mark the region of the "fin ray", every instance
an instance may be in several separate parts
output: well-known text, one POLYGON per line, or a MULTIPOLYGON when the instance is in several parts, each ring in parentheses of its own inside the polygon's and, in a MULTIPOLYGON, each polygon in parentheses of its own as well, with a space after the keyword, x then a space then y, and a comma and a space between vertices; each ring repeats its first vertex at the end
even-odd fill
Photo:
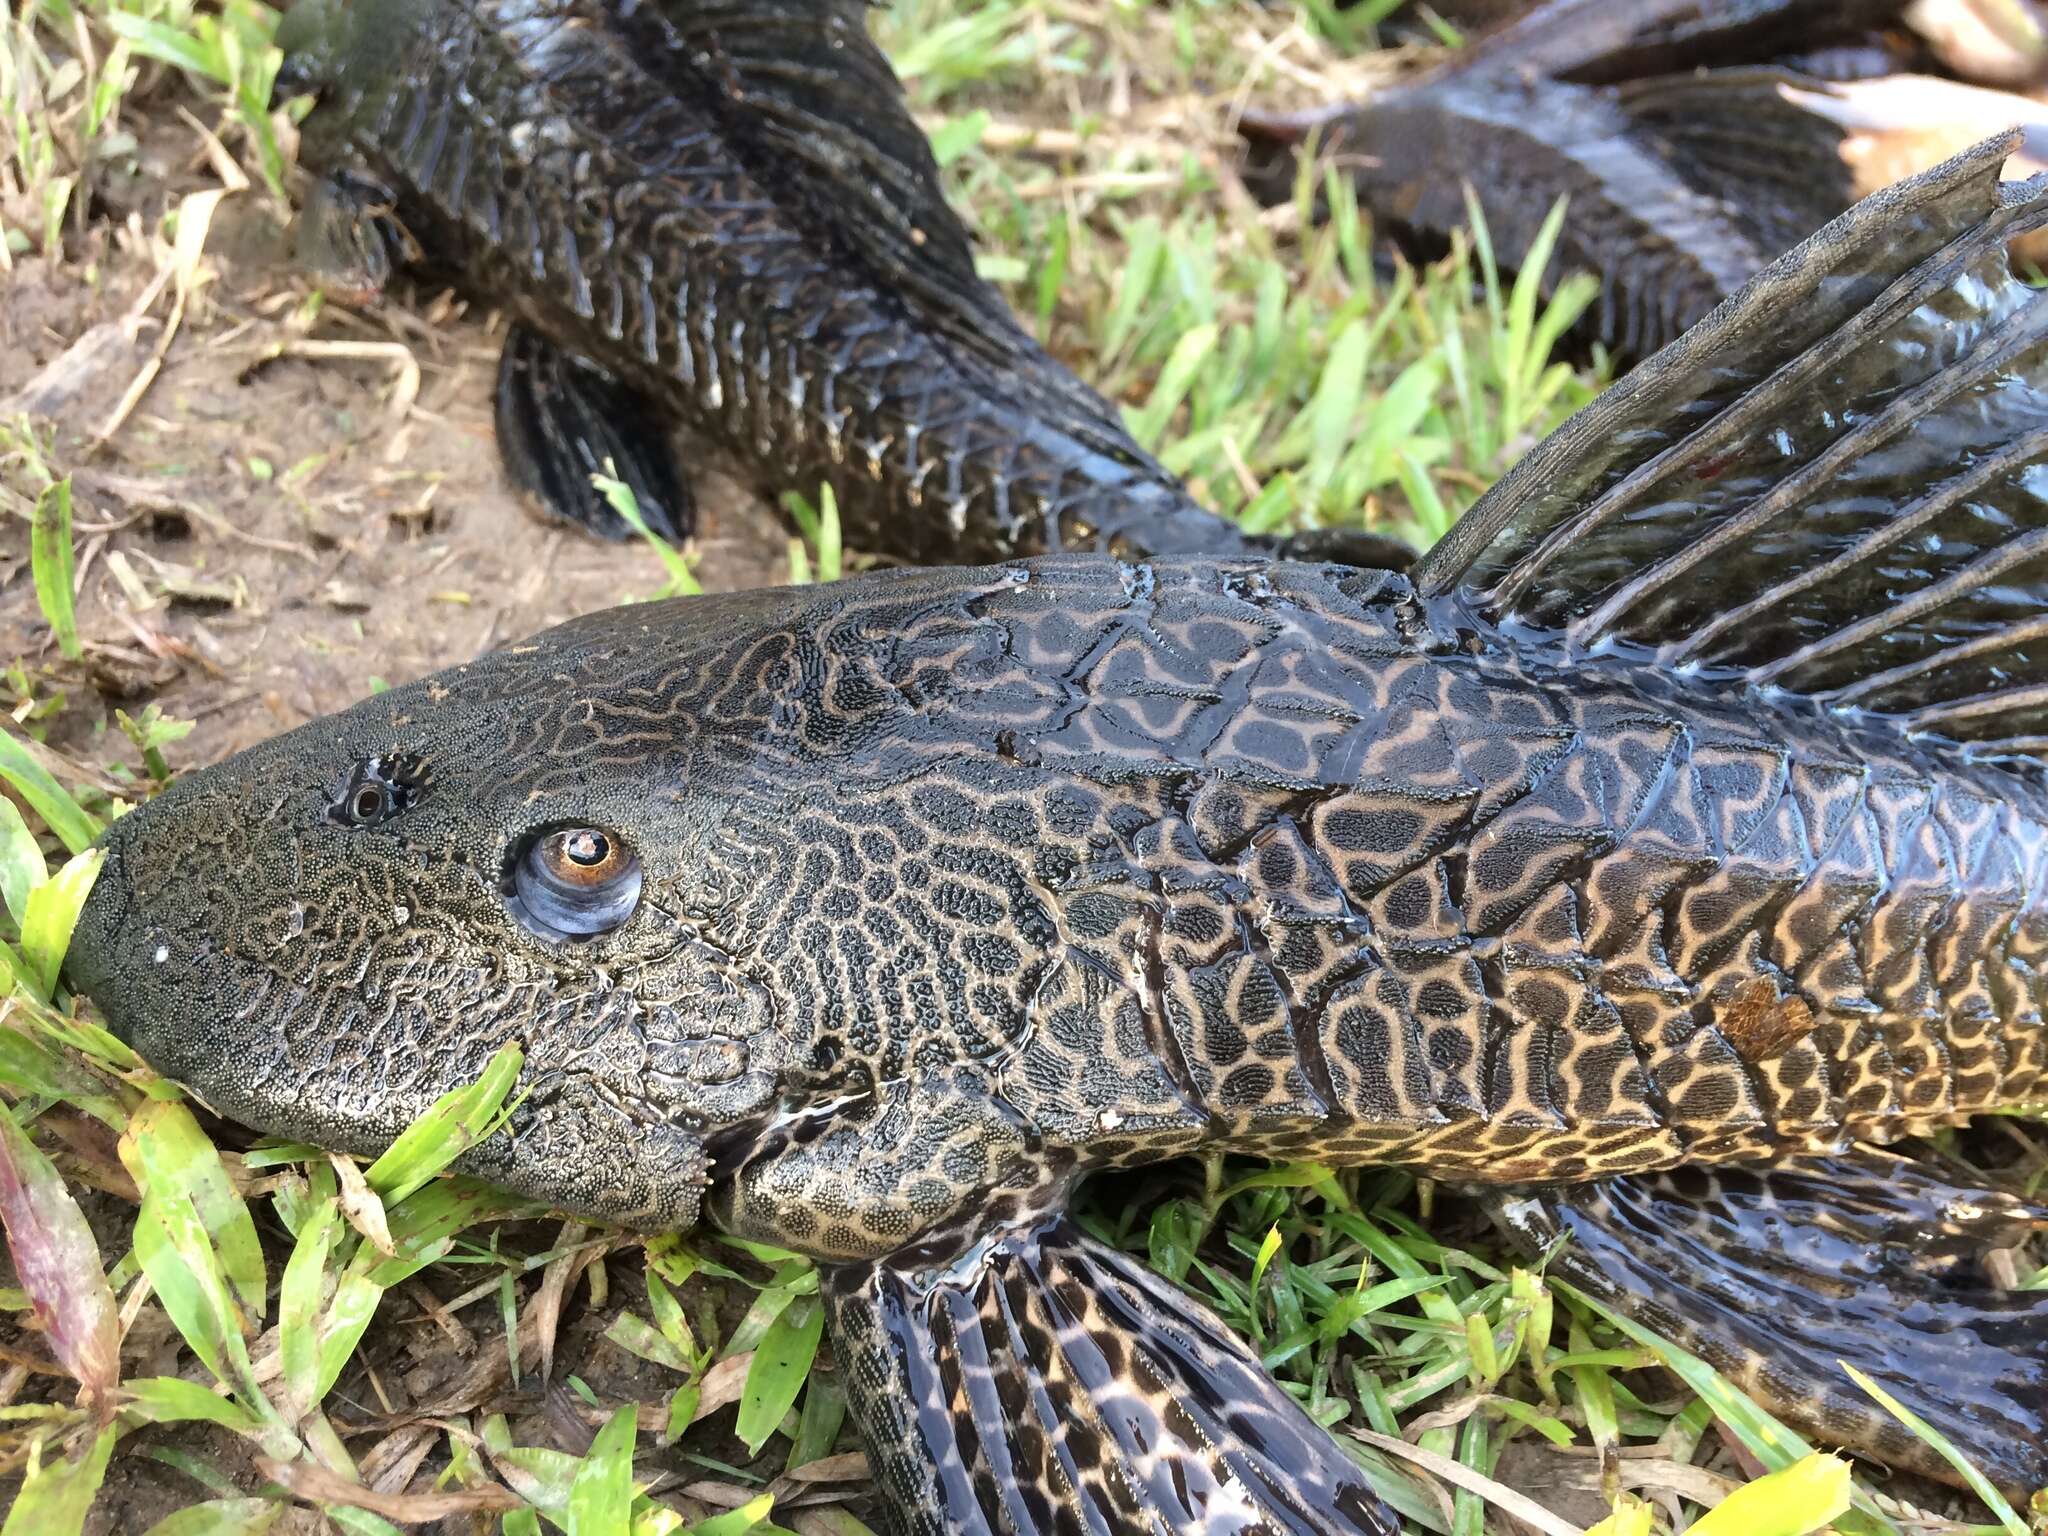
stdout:
POLYGON ((1399 1523, 1372 1491, 1369 1479, 1204 1308, 1162 1278, 1055 1219, 1004 1231, 943 1273, 912 1273, 882 1265, 837 1266, 824 1275, 836 1353, 850 1373, 851 1399, 900 1531, 998 1536, 1112 1536, 1127 1530, 1184 1531, 1218 1518, 1281 1536, 1394 1536, 1399 1523))
POLYGON ((1946 1482, 1955 1475, 1933 1452, 1856 1388, 1837 1362, 1852 1363, 1925 1418, 1950 1430, 1996 1485, 2026 1491, 2048 1480, 2048 1293, 1998 1290, 1981 1271, 1982 1255, 2048 1223, 2048 1209, 2000 1192, 1958 1186, 1940 1169, 1887 1154, 1861 1152, 1843 1156, 1796 1158, 1768 1166, 1688 1169, 1516 1196, 1487 1196, 1494 1218, 1534 1251, 1568 1234, 1551 1271, 1715 1365, 1774 1413, 1821 1437, 1946 1482))
POLYGON ((505 341, 495 392, 496 438, 507 476, 551 514, 610 539, 630 538, 634 532, 592 483, 591 476, 606 469, 631 490, 643 519, 654 534, 678 544, 694 530, 694 501, 668 435, 657 413, 634 389, 525 326, 514 323, 505 341))
POLYGON ((2040 756, 2023 743, 2048 731, 2048 641, 2037 623, 2048 601, 2048 304, 2010 271, 2006 242, 2048 224, 2048 179, 2000 188, 1999 169, 2017 139, 2009 133, 1865 201, 1758 275, 1684 338, 1646 362, 1525 457, 1422 559, 1415 576, 1426 596, 1452 594, 1486 620, 1544 632, 1572 658, 1633 646, 1653 664, 1807 696, 1836 709, 1886 717, 1905 732, 1958 739, 1977 755, 2040 756))

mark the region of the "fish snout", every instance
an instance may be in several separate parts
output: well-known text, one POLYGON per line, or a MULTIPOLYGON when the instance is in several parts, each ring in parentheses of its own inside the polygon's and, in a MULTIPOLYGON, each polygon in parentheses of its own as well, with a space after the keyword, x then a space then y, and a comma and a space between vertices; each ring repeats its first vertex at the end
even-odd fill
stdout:
POLYGON ((130 881, 127 852, 132 832, 125 817, 111 825, 98 842, 105 859, 81 908, 63 965, 70 987, 95 1002, 119 1035, 126 1039, 119 1002, 124 990, 122 978, 136 965, 136 957, 128 953, 135 895, 130 881))

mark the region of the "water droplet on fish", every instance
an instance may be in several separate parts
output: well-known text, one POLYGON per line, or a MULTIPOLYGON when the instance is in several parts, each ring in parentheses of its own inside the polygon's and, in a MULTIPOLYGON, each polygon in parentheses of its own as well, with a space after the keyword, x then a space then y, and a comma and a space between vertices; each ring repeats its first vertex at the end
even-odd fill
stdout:
POLYGON ((395 922, 402 926, 409 922, 410 916, 409 908, 401 905, 392 908, 392 915, 395 922))
POLYGON ((287 939, 295 939, 303 935, 305 925, 305 910, 301 904, 293 902, 288 910, 286 927, 287 939))
POLYGON ((1113 1131, 1119 1128, 1124 1121, 1124 1117, 1117 1111, 1105 1109, 1098 1115, 1098 1122, 1101 1129, 1107 1131, 1113 1131))
POLYGON ((168 945, 159 945, 153 955, 154 964, 162 964, 168 961, 170 952, 168 945))

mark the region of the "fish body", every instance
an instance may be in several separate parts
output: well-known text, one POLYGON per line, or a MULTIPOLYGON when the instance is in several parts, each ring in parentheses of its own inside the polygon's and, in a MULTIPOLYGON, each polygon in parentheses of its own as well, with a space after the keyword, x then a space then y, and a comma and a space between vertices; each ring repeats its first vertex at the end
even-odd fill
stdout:
POLYGON ((1065 548, 1246 553, 1268 545, 1202 508, 1126 434, 1114 409, 1035 344, 975 270, 968 235, 942 197, 929 145, 908 115, 894 74, 867 36, 859 1, 751 0, 632 5, 586 0, 303 0, 286 23, 289 79, 318 91, 301 160, 332 179, 307 222, 367 205, 388 210, 425 255, 518 317, 499 380, 498 436, 514 478, 566 516, 617 532, 621 525, 587 482, 609 456, 638 491, 658 532, 685 532, 688 476, 670 460, 664 433, 682 425, 733 453, 764 490, 815 496, 828 483, 856 545, 911 560, 949 562, 1065 548))
MULTIPOLYGON (((2048 183, 2000 191, 2005 139, 1875 198, 1786 256, 1531 453, 1407 577, 1308 563, 1074 555, 625 608, 585 618, 314 722, 183 781, 114 825, 72 948, 72 977, 147 1060, 253 1126, 343 1149, 374 1151, 511 1041, 525 1049, 520 1111, 466 1166, 573 1211, 653 1229, 709 1223, 818 1258, 836 1346, 897 1530, 914 1532, 1269 1528, 1320 1536, 1396 1529, 1365 1478, 1198 1305, 1065 1220, 1077 1179, 1204 1149, 1410 1167, 1514 1194, 1518 1231, 1586 1230, 1585 1251, 1755 1366, 1770 1343, 1740 1333, 1743 1286, 1765 1271, 1785 1330, 1840 1309, 1842 1283, 1882 1281, 1902 1323, 1840 1344, 1933 1416, 1967 1412, 1983 1463, 2011 1487, 2048 1477, 2048 1310, 1942 1267, 1900 1267, 1901 1233, 1952 1226, 1956 1244, 2048 1214, 1858 1175, 1845 1150, 2039 1099, 2048 1058, 2048 620, 2048 305, 2007 270, 2004 241, 2048 222, 2048 183), (1825 1281, 1757 1253, 1800 1225, 1774 1179, 1842 1185, 1846 1209, 1806 1223, 1845 1258, 1825 1281), (1733 1292, 1684 1291, 1632 1212, 1693 1209, 1733 1292), (1741 1163, 1748 1185, 1698 1186, 1701 1166, 1741 1163), (1930 1312, 1972 1329, 1963 1368, 1930 1312)), ((1828 1380, 1804 1374, 1805 1421, 1909 1456, 1828 1380)))
MULTIPOLYGON (((259 880, 233 911, 178 902, 192 849, 137 831, 110 844, 142 927, 123 947, 169 951, 118 1021, 176 1076, 206 1074, 216 1104, 295 1137, 334 1136, 333 1072, 404 1108, 522 1037, 542 1098, 578 1082, 662 1125, 689 1121, 740 1176, 720 1218, 730 1228, 836 1259, 876 1257, 907 1239, 894 1206, 839 1226, 779 1197, 793 1140, 850 1172, 871 1118, 901 1099, 903 1177, 943 1164, 943 1126, 924 1096, 1003 1106, 1022 1184, 1207 1149, 1418 1166, 1455 1179, 1528 1182, 1823 1149, 1905 1134, 2036 1096, 2047 1053, 2038 967, 2048 944, 2048 797, 2025 778, 1860 735, 1825 717, 1690 696, 1624 662, 1567 668, 1489 643, 1385 573, 1300 565, 1050 557, 1035 562, 632 608, 594 617, 283 737, 242 764, 234 814, 214 819, 205 775, 169 792, 154 815, 212 827, 210 866, 275 867, 278 819, 243 828, 249 795, 337 799, 373 759, 417 781, 406 809, 372 829, 317 816, 293 845, 294 881, 259 880), (651 933, 577 957, 612 1000, 562 994, 543 937, 458 957, 448 949, 525 832, 466 825, 481 804, 608 824, 640 850, 651 933), (354 917, 372 898, 340 874, 379 840, 406 870, 408 916, 366 950, 354 917), (380 1015, 465 1019, 458 1052, 404 1067, 383 1053, 410 1030, 362 1032, 380 1015), (305 1088, 295 1107, 222 1096, 222 1059, 305 1088), (533 1020, 570 1005, 598 1018, 558 1042, 534 1037, 533 1020), (692 1098, 713 1068, 730 1073, 713 1107, 692 1098), (294 785, 310 751, 333 760, 324 780, 294 785), (732 989, 706 1035, 704 990, 732 989)), ((590 1201, 591 1215, 660 1223, 681 1207, 590 1201)), ((992 1191, 971 1180, 946 1189, 947 1219, 970 1219, 992 1191)), ((554 1193, 552 1166, 520 1182, 554 1193)))

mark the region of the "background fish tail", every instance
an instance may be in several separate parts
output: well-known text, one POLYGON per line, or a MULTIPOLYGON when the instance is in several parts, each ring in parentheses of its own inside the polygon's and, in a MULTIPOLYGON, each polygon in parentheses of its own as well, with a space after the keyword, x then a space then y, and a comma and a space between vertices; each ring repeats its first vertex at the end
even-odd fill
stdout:
POLYGON ((1996 1484, 2021 1494, 2048 1481, 2048 1293, 2002 1290, 1986 1270, 1986 1256, 2033 1226, 2048 1225, 2048 1208, 1993 1191, 1952 1185, 1932 1166, 1872 1153, 1791 1160, 1767 1167, 1686 1169, 1488 1200, 1493 1217, 1534 1251, 1568 1236, 1550 1271, 1707 1360, 1777 1415, 1821 1438, 1949 1482, 1955 1472, 1852 1382, 1842 1363, 1855 1366, 1952 1438, 1996 1484))
POLYGON ((1165 1280, 1057 1219, 1009 1229, 948 1270, 915 1272, 883 1265, 843 1266, 827 1272, 825 1288, 835 1352, 897 1530, 904 1535, 1257 1528, 1284 1536, 1393 1536, 1400 1526, 1358 1469, 1213 1316, 1165 1280))

